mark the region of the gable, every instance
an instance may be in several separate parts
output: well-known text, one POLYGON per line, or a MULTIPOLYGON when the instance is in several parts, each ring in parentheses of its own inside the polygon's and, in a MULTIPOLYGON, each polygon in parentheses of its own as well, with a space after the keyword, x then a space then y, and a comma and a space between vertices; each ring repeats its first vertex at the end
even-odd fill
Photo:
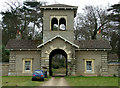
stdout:
POLYGON ((79 48, 79 46, 73 43, 59 35, 58 35, 54 37, 41 44, 38 46, 36 47, 39 48, 49 43, 58 38, 59 38, 65 42, 66 42, 71 45, 77 48, 79 48))

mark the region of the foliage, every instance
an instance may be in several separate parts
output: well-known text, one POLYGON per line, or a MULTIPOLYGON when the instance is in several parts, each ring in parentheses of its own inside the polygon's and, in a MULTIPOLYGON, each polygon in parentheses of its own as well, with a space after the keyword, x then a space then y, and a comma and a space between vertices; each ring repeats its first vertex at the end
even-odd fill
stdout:
MULTIPOLYGON (((22 39, 28 39, 26 38, 30 35, 32 35, 32 39, 36 38, 35 37, 35 34, 36 28, 40 28, 38 29, 42 28, 42 14, 40 9, 40 5, 41 6, 45 3, 43 2, 39 2, 35 1, 33 2, 25 1, 23 4, 23 5, 18 2, 8 3, 6 4, 10 6, 10 10, 9 10, 2 12, 1 11, 2 17, 2 25, 3 31, 6 34, 11 35, 6 39, 12 39, 16 37, 16 33, 18 29, 21 33, 22 37, 22 39)), ((41 31, 40 29, 39 31, 41 31)), ((4 33, 3 34, 4 37, 4 33)))
POLYGON ((58 54, 54 56, 53 55, 52 62, 52 67, 55 69, 62 68, 66 67, 66 61, 65 63, 66 59, 63 55, 59 54, 58 54))
POLYGON ((114 28, 116 29, 118 38, 117 39, 117 43, 118 41, 117 46, 117 53, 119 57, 120 60, 120 4, 115 4, 111 6, 112 7, 107 10, 112 12, 111 13, 110 15, 111 17, 111 21, 114 22, 115 26, 114 28))
POLYGON ((8 61, 7 58, 8 60, 8 55, 6 53, 5 47, 7 43, 9 40, 10 39, 15 39, 16 37, 17 31, 18 29, 21 33, 22 39, 33 39, 42 40, 42 14, 40 8, 41 6, 45 4, 45 2, 41 2, 33 1, 35 2, 26 1, 22 3, 24 4, 22 5, 21 3, 17 2, 5 3, 11 8, 9 9, 1 12, 2 17, 2 21, 0 25, 2 26, 0 30, 2 30, 2 41, 3 39, 2 43, 3 47, 2 51, 3 50, 2 54, 3 58, 3 61, 8 61))
POLYGON ((2 49, 2 62, 8 62, 9 60, 9 50, 5 50, 5 46, 3 44, 2 49))

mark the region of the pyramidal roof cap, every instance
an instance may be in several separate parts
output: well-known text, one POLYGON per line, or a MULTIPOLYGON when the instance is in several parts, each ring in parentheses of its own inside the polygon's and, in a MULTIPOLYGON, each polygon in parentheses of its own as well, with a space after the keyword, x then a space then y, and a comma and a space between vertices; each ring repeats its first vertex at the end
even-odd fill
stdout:
POLYGON ((53 7, 56 8, 60 7, 65 8, 65 7, 68 8, 79 8, 76 6, 69 5, 63 4, 53 4, 49 5, 42 6, 39 8, 49 8, 53 7))
POLYGON ((43 11, 44 10, 70 10, 74 11, 74 18, 76 15, 78 6, 74 6, 62 4, 51 4, 53 5, 48 5, 42 6, 39 8, 43 11))

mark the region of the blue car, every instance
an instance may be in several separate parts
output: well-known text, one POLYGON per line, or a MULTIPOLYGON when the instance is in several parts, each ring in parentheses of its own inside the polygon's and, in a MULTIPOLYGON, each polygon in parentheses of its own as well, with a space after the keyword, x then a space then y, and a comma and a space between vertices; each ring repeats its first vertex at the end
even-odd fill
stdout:
POLYGON ((44 81, 44 74, 42 70, 35 70, 32 76, 32 81, 36 80, 40 80, 44 81))

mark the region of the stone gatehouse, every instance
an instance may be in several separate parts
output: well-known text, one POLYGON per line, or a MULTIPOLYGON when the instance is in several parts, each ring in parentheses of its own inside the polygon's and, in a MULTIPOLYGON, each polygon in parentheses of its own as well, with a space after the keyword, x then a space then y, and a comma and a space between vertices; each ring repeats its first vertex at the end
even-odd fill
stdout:
POLYGON ((28 40, 14 39, 10 39, 6 46, 6 49, 10 50, 9 69, 9 75, 24 76, 32 75, 33 71, 37 69, 47 70, 49 75, 52 76, 51 63, 52 59, 51 59, 54 55, 58 54, 62 54, 66 59, 66 75, 72 75, 81 76, 79 75, 88 76, 109 76, 107 54, 108 51, 112 49, 108 41, 100 39, 101 40, 74 40, 74 19, 76 15, 77 9, 79 7, 60 4, 55 4, 53 5, 49 5, 40 7, 43 14, 43 40, 42 42, 37 40, 28 40))

